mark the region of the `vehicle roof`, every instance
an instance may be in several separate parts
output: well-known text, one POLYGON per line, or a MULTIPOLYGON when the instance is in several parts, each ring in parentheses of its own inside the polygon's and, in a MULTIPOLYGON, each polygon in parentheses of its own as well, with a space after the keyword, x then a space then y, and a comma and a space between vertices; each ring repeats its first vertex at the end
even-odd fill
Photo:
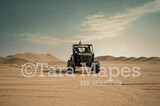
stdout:
POLYGON ((92 46, 92 44, 73 44, 73 46, 92 46))

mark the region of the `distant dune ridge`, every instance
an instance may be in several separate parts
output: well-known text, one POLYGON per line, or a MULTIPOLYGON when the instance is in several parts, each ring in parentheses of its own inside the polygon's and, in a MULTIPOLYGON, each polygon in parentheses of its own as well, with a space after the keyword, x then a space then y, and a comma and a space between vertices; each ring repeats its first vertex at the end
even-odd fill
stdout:
MULTIPOLYGON (((50 54, 42 54, 26 53, 21 53, 19 54, 12 55, 5 57, 0 57, 0 64, 23 64, 27 62, 33 62, 31 63, 41 62, 45 62, 49 64, 60 63, 60 64, 64 62, 64 61, 61 60, 55 57, 50 54)), ((101 62, 114 63, 127 63, 132 64, 137 63, 141 63, 139 64, 143 63, 156 64, 160 64, 160 58, 158 57, 138 57, 140 58, 132 57, 127 57, 121 56, 121 57, 105 56, 99 56, 94 59, 101 62)))
POLYGON ((0 64, 23 64, 27 62, 34 62, 32 63, 41 62, 46 62, 50 64, 57 62, 63 62, 63 61, 49 54, 40 54, 28 53, 24 53, 22 54, 18 54, 12 55, 5 57, 0 57, 0 64))
POLYGON ((4 58, 2 57, 0 57, 0 62, 1 64, 4 60, 4 58))
POLYGON ((108 62, 113 63, 143 63, 156 64, 160 64, 160 57, 138 57, 140 58, 132 57, 122 57, 124 56, 119 57, 107 56, 99 56, 95 58, 95 60, 103 62, 107 62, 110 63, 108 62))

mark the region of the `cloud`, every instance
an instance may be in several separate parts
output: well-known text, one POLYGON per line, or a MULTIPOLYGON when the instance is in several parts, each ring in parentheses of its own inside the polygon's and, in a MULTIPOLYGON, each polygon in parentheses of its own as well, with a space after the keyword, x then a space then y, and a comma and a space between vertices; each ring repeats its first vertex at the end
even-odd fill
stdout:
POLYGON ((119 36, 120 31, 122 31, 127 28, 127 25, 137 19, 143 16, 144 14, 159 11, 160 9, 160 0, 154 0, 154 1, 147 3, 142 6, 137 7, 132 9, 128 9, 127 12, 123 13, 120 13, 116 15, 108 17, 104 17, 106 16, 101 14, 94 15, 87 17, 87 21, 84 22, 83 25, 84 28, 80 30, 85 31, 95 32, 99 38, 103 38, 114 37, 119 36))
POLYGON ((85 33, 86 34, 72 36, 62 39, 51 36, 43 36, 38 33, 34 34, 30 33, 22 34, 18 34, 22 37, 26 37, 26 40, 31 41, 29 42, 37 43, 45 45, 53 45, 61 43, 70 43, 68 42, 76 43, 80 40, 84 41, 82 42, 87 42, 95 40, 98 40, 111 37, 116 37, 120 35, 120 32, 127 28, 128 24, 143 16, 144 14, 149 13, 155 12, 160 10, 160 0, 155 0, 151 2, 149 2, 141 6, 130 9, 129 8, 126 12, 117 14, 112 16, 107 17, 103 14, 97 14, 89 16, 86 17, 86 21, 83 22, 81 27, 80 31, 85 33))
POLYGON ((31 37, 30 37, 26 40, 28 40, 35 43, 39 43, 45 45, 54 45, 60 42, 59 39, 53 38, 54 37, 44 36, 33 36, 31 37))
POLYGON ((28 36, 26 40, 27 40, 34 43, 38 43, 44 45, 55 45, 61 43, 70 43, 68 42, 76 43, 80 41, 81 40, 85 41, 89 41, 90 39, 89 40, 87 36, 85 37, 86 36, 82 36, 78 35, 80 36, 75 36, 63 39, 59 39, 55 37, 51 36, 43 36, 39 35, 35 35, 33 36, 28 36))
POLYGON ((97 15, 88 16, 87 19, 91 19, 98 18, 103 18, 105 16, 102 14, 95 14, 97 15))

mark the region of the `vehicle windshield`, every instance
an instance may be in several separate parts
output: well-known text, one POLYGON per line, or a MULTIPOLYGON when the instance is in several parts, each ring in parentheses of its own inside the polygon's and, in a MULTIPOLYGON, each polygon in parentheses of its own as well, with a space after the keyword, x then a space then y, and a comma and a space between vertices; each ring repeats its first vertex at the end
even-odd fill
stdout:
POLYGON ((91 47, 89 46, 87 47, 76 47, 74 50, 75 53, 91 53, 92 51, 91 47))

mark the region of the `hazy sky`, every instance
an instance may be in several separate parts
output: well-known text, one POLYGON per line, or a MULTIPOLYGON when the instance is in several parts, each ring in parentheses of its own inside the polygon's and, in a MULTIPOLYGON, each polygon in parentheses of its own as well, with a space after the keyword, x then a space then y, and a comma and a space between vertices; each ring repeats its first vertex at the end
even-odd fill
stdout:
POLYGON ((97 56, 103 55, 122 56, 129 56, 127 57, 136 56, 134 57, 145 56, 149 57, 152 56, 160 56, 160 0, 0 0, 0 56, 6 56, 12 54, 29 52, 34 53, 49 53, 61 59, 65 60, 69 59, 72 52, 71 49, 73 43, 78 43, 79 40, 82 40, 82 43, 92 43, 94 46, 94 51, 97 56))

